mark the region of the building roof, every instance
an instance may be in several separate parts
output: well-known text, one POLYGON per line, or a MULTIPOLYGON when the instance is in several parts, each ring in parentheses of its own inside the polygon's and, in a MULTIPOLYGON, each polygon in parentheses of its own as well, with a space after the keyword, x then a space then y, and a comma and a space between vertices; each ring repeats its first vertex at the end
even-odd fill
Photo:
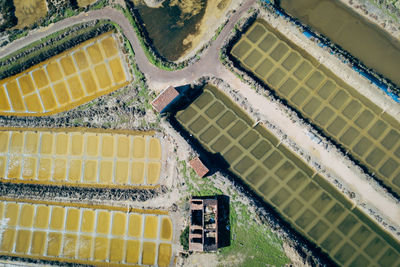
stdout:
POLYGON ((155 100, 153 100, 151 104, 152 104, 153 108, 160 113, 161 113, 163 109, 175 99, 179 94, 179 92, 172 86, 170 86, 164 90, 157 96, 155 100))
POLYGON ((190 201, 190 214, 189 237, 189 250, 194 251, 216 251, 218 248, 218 201, 215 197, 201 198, 197 197, 193 197, 190 201))
POLYGON ((209 170, 203 163, 200 159, 201 158, 197 157, 193 159, 188 163, 191 165, 191 166, 195 171, 199 177, 204 177, 209 171, 209 170))

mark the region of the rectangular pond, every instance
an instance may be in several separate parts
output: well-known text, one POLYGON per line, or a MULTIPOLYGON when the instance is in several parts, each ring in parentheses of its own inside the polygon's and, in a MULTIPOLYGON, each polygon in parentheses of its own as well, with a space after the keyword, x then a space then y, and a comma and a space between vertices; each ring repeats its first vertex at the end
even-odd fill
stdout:
POLYGON ((328 136, 332 138, 343 147, 356 159, 387 186, 396 193, 400 195, 400 123, 386 112, 347 84, 303 50, 298 47, 281 34, 272 29, 268 23, 262 20, 257 20, 233 47, 231 54, 240 62, 243 67, 261 80, 280 97, 303 116, 308 119, 328 136))
POLYGON ((342 194, 279 141, 273 134, 260 124, 256 124, 234 103, 225 95, 213 86, 207 85, 201 95, 186 108, 175 115, 181 125, 200 142, 203 147, 210 152, 220 154, 227 163, 231 172, 241 179, 270 205, 296 230, 327 253, 338 265, 363 267, 368 265, 395 266, 400 265, 400 244, 396 241, 369 218, 359 209, 353 207, 351 202, 342 194))

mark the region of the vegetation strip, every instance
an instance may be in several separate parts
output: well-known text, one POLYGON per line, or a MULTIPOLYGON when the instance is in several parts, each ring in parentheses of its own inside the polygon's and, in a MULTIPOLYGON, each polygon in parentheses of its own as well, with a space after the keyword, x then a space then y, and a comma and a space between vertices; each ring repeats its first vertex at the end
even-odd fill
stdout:
POLYGON ((308 119, 326 134, 345 147, 347 151, 389 188, 396 193, 400 195, 400 123, 386 112, 341 80, 334 74, 323 66, 306 52, 302 50, 282 35, 273 30, 269 24, 261 19, 254 23, 234 46, 231 53, 247 71, 252 73, 301 114, 308 119))
POLYGON ((273 135, 260 124, 256 124, 238 107, 215 87, 206 86, 203 93, 190 105, 175 115, 177 119, 189 133, 193 135, 209 152, 222 155, 221 161, 226 162, 228 169, 246 183, 270 205, 274 207, 290 225, 312 242, 316 244, 334 260, 337 264, 347 266, 351 265, 360 266, 371 264, 387 266, 393 266, 400 263, 400 244, 357 208, 353 208, 352 203, 323 178, 289 150, 273 135))

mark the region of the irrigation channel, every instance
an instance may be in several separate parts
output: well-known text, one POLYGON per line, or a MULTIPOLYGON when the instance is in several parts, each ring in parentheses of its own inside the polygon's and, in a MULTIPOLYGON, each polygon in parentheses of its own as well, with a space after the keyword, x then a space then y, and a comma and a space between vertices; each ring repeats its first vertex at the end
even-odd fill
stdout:
POLYGON ((294 154, 263 126, 254 122, 230 99, 214 86, 206 85, 199 97, 185 108, 176 113, 176 118, 186 131, 193 135, 208 152, 222 156, 229 171, 241 179, 270 205, 295 229, 312 242, 316 244, 334 260, 337 264, 345 266, 366 266, 370 265, 391 266, 398 266, 400 262, 400 244, 356 207, 322 177, 294 154))
POLYGON ((400 195, 400 124, 392 117, 371 101, 360 94, 353 88, 348 85, 306 52, 298 47, 284 36, 273 29, 269 24, 262 20, 257 20, 234 46, 231 53, 245 69, 253 74, 270 88, 282 99, 320 129, 323 133, 332 138, 343 147, 357 160, 394 192, 400 195))
POLYGON ((287 13, 298 19, 303 23, 310 26, 317 31, 325 36, 361 61, 363 64, 384 76, 400 87, 400 77, 399 73, 400 67, 400 42, 381 29, 376 25, 368 21, 360 15, 346 7, 340 1, 322 0, 280 0, 280 5, 287 13))

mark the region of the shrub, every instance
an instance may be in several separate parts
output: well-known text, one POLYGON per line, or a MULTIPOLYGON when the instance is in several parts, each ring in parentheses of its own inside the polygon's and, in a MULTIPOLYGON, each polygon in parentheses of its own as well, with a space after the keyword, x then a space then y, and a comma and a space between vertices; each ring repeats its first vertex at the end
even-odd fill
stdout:
POLYGON ((182 231, 180 238, 180 242, 183 247, 184 250, 188 250, 189 248, 189 226, 185 226, 187 227, 182 231))

